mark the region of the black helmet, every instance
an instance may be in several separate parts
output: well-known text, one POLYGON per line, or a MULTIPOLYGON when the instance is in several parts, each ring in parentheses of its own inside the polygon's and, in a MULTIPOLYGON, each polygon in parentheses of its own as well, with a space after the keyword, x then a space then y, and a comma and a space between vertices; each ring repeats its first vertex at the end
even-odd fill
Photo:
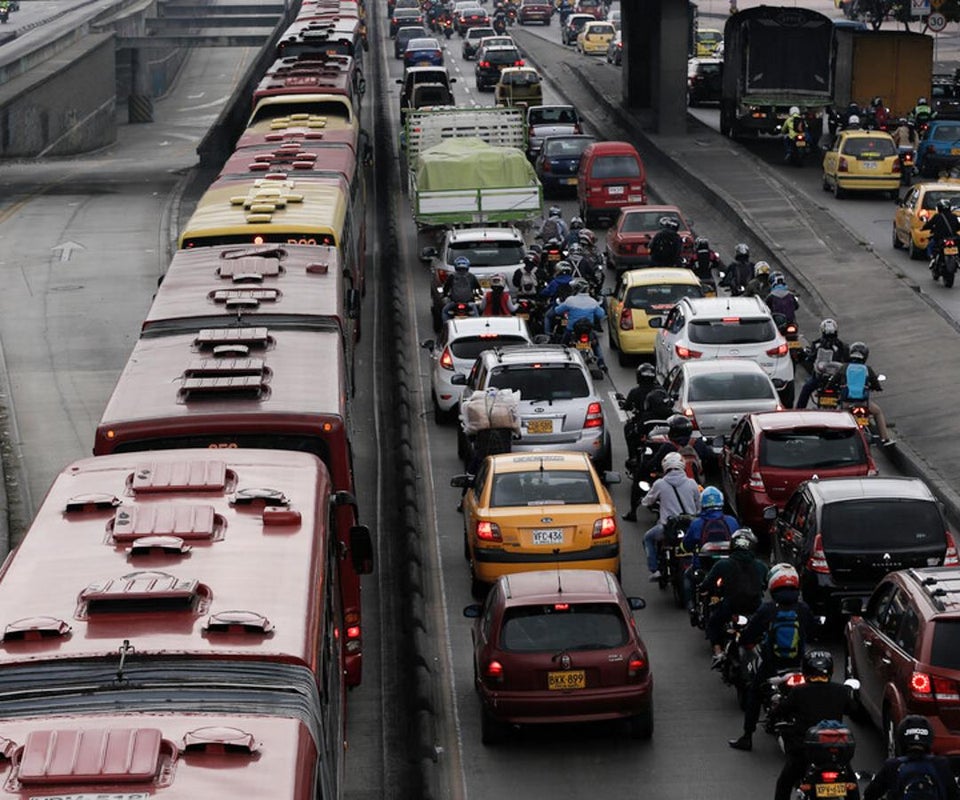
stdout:
POLYGON ((667 421, 669 428, 668 435, 671 439, 684 436, 689 436, 693 430, 693 425, 690 419, 681 414, 674 414, 669 417, 667 421))
POLYGON ((923 105, 928 105, 928 102, 926 97, 921 95, 918 99, 917 104, 918 106, 923 105))
POLYGON ((832 654, 826 650, 809 650, 804 654, 802 664, 802 673, 807 680, 816 679, 829 681, 833 674, 834 666, 832 654))
POLYGON ((744 550, 753 551, 757 544, 757 538, 750 528, 740 528, 733 533, 730 542, 730 546, 732 550, 744 550))
POLYGON ((951 201, 947 198, 942 198, 937 201, 936 210, 937 208, 938 213, 949 214, 952 210, 951 201))
POLYGON ((735 260, 745 260, 749 258, 750 251, 748 245, 744 243, 738 243, 735 248, 735 260))
POLYGON ((530 252, 523 257, 523 267, 528 270, 537 268, 540 263, 540 258, 537 254, 530 252))
POLYGON ((659 219, 659 224, 662 230, 679 231, 679 222, 675 217, 665 216, 659 219))
POLYGON ((587 281, 581 278, 577 278, 571 282, 570 287, 574 294, 582 294, 588 292, 589 288, 587 281))
POLYGON ((820 322, 819 330, 822 337, 836 337, 838 334, 838 323, 832 318, 826 318, 820 322))
POLYGON ((528 253, 536 254, 538 256, 542 255, 543 248, 540 244, 535 242, 528 246, 528 253))
POLYGON ((660 388, 656 388, 648 392, 644 399, 644 411, 653 412, 663 408, 670 408, 670 403, 669 396, 665 390, 660 388))
POLYGON ((850 346, 849 353, 849 360, 852 362, 865 363, 869 356, 869 347, 864 343, 859 341, 854 343, 850 346))
POLYGON ((701 252, 705 251, 709 252, 710 248, 708 240, 704 237, 698 237, 695 241, 695 249, 697 252, 701 252))
POLYGON ((566 275, 573 275, 573 266, 567 261, 559 261, 556 266, 554 272, 555 276, 566 275))
POLYGON ((871 102, 872 107, 877 108, 882 106, 883 102, 881 96, 875 96, 871 102))
POLYGON ((584 223, 582 218, 578 216, 571 217, 570 226, 570 230, 578 230, 584 228, 584 223))
POLYGON ((648 362, 644 362, 639 364, 636 370, 636 380, 638 384, 656 379, 656 370, 654 365, 648 362))
POLYGON ((933 734, 930 724, 924 716, 918 715, 908 715, 901 720, 897 728, 897 742, 901 753, 906 753, 912 751, 920 751, 928 754, 932 750, 933 734))

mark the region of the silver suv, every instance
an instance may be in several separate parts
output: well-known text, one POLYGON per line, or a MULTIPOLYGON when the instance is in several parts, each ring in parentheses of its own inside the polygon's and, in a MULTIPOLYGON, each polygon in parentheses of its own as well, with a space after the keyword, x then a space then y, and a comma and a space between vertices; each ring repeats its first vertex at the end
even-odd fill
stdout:
MULTIPOLYGON (((612 452, 610 436, 605 424, 601 397, 594 387, 588 368, 577 350, 559 345, 535 345, 497 348, 481 352, 468 375, 455 374, 451 382, 465 387, 463 393, 464 400, 474 392, 490 389, 509 389, 521 392, 520 413, 521 435, 511 443, 513 451, 537 451, 568 450, 585 452, 590 455, 598 471, 609 471, 612 464, 612 452)), ((473 458, 472 440, 465 433, 462 419, 458 437, 458 453, 468 466, 473 458)))
POLYGON ((420 261, 431 265, 433 279, 431 283, 432 300, 431 308, 434 331, 440 332, 443 306, 446 302, 442 294, 442 289, 447 277, 453 272, 455 259, 464 255, 470 262, 470 272, 476 276, 484 289, 489 288, 491 276, 502 273, 509 284, 514 272, 522 266, 525 247, 523 236, 518 229, 511 227, 479 227, 447 230, 439 250, 429 246, 421 250, 420 261))

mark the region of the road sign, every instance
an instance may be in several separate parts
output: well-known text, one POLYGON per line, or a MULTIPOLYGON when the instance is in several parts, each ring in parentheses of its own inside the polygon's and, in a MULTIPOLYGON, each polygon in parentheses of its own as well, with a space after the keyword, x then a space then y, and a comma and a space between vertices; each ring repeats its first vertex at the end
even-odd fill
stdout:
POLYGON ((911 0, 911 18, 917 18, 928 15, 930 12, 931 4, 931 0, 911 0))
POLYGON ((938 11, 941 7, 944 4, 945 0, 930 0, 929 4, 934 11, 938 11))
POLYGON ((939 32, 945 29, 947 22, 946 17, 940 13, 931 13, 927 19, 927 27, 934 32, 939 32))

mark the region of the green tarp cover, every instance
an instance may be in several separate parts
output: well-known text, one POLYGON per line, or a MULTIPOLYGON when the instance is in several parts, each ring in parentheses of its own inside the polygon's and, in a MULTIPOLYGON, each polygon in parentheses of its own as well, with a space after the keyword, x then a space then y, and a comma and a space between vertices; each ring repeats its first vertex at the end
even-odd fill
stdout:
POLYGON ((537 178, 534 168, 521 150, 514 148, 494 147, 477 138, 453 138, 422 151, 417 168, 417 191, 436 191, 462 189, 510 188, 537 185, 537 178))

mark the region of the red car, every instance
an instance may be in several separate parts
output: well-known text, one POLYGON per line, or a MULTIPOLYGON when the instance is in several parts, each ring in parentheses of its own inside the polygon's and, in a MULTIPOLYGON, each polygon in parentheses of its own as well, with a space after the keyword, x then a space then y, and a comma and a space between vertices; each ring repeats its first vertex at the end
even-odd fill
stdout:
POLYGON ((538 22, 549 26, 554 9, 549 0, 521 0, 518 12, 518 21, 521 25, 525 25, 531 22, 538 22))
POLYGON ((579 13, 592 14, 598 20, 602 20, 606 18, 606 14, 604 4, 601 0, 579 0, 575 6, 573 13, 579 13))
POLYGON ((683 239, 683 256, 692 262, 694 255, 694 240, 690 225, 677 206, 669 205, 639 205, 623 207, 615 224, 607 230, 606 251, 607 265, 619 274, 628 269, 650 265, 649 243, 657 232, 661 229, 660 220, 665 217, 675 218, 680 224, 678 232, 683 239))
POLYGON ((812 410, 749 413, 738 423, 725 446, 721 459, 722 489, 741 522, 759 532, 767 529, 768 523, 764 521, 763 509, 774 504, 781 511, 800 483, 816 475, 820 478, 876 476, 877 469, 862 431, 849 412, 812 410))
POLYGON ((489 592, 483 605, 476 604, 465 607, 464 615, 475 620, 473 631, 475 686, 481 702, 481 737, 484 744, 497 744, 513 725, 595 721, 626 721, 633 738, 649 738, 653 731, 653 681, 647 652, 631 612, 646 606, 642 598, 626 598, 614 574, 600 570, 552 569, 503 575, 489 592))
POLYGON ((892 572, 880 582, 863 609, 859 597, 842 600, 842 608, 850 617, 845 629, 846 675, 857 679, 862 683, 856 699, 864 712, 883 731, 889 756, 895 756, 895 729, 904 716, 917 713, 927 718, 934 734, 933 752, 950 758, 955 764, 960 758, 960 610, 960 572, 954 567, 932 567, 892 572))
POLYGON ((491 19, 484 10, 478 7, 464 8, 455 20, 454 25, 455 29, 461 37, 465 36, 467 29, 474 27, 485 27, 491 25, 491 19))

